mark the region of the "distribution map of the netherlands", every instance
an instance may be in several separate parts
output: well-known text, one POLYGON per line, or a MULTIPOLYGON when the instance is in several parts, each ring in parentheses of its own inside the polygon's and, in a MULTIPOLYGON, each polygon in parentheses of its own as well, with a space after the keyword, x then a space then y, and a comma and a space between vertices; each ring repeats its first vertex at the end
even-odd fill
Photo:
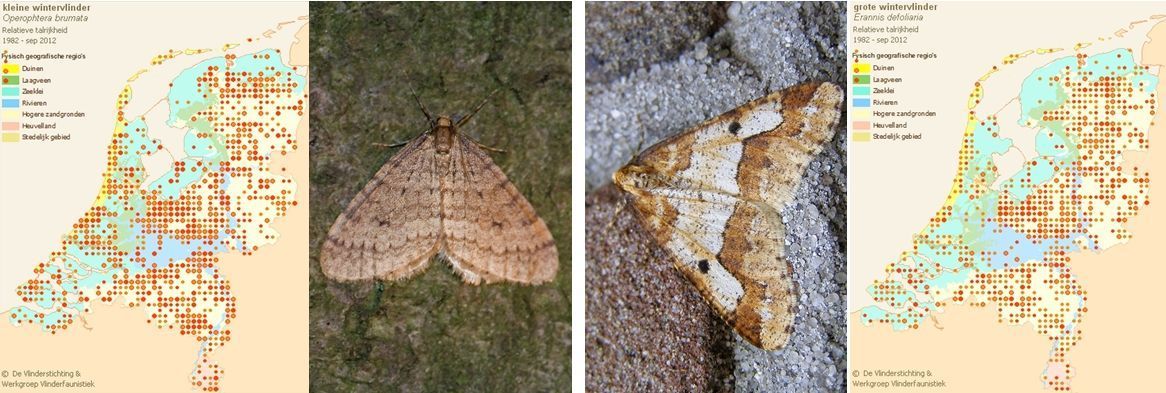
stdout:
MULTIPOLYGON (((299 232, 298 221, 287 227, 286 218, 302 206, 307 187, 288 156, 302 157, 308 103, 307 60, 292 52, 307 53, 306 6, 288 6, 287 18, 235 28, 235 41, 205 43, 206 47, 173 49, 155 48, 154 58, 125 59, 124 74, 104 70, 93 77, 124 79, 122 90, 109 92, 105 103, 110 117, 86 112, 85 119, 113 118, 112 123, 85 122, 83 132, 64 120, 44 128, 37 102, 53 104, 52 96, 37 93, 68 87, 33 81, 52 81, 52 71, 66 68, 35 54, 43 48, 5 51, 3 68, 6 92, 11 87, 19 112, 6 109, 5 149, 11 152, 70 142, 78 133, 105 129, 105 144, 80 147, 104 151, 98 189, 75 189, 75 193, 89 193, 92 202, 69 227, 60 228, 59 242, 36 261, 4 260, 5 272, 21 273, 15 286, 0 289, 14 294, 15 304, 0 304, 5 323, 25 335, 63 336, 76 330, 93 331, 111 328, 90 322, 90 318, 111 306, 134 309, 157 334, 184 337, 190 344, 185 377, 192 391, 229 391, 235 372, 218 361, 224 350, 240 343, 232 330, 238 320, 271 318, 245 297, 224 267, 225 259, 263 269, 281 265, 292 274, 303 275, 301 260, 288 258, 275 259, 263 250, 283 241, 287 231, 299 232), (37 139, 47 127, 53 137, 37 139), (179 69, 163 67, 170 63, 184 63, 179 69)), ((45 375, 64 378, 17 378, 5 372, 3 389, 60 387, 114 389, 112 377, 86 378, 28 367, 14 375, 45 375)), ((3 247, 19 247, 19 240, 7 235, 3 247)), ((284 285, 304 287, 274 280, 271 289, 284 285)), ((61 43, 73 37, 64 34, 52 42, 61 43)), ((70 157, 58 157, 60 165, 67 165, 70 157)), ((255 293, 266 288, 249 288, 244 292, 255 293)), ((77 374, 93 374, 81 368, 77 374)))
MULTIPOLYGON (((924 146, 954 152, 955 174, 944 187, 947 196, 929 205, 930 217, 916 222, 915 232, 899 234, 905 242, 896 255, 875 262, 865 247, 852 248, 851 265, 882 266, 880 272, 855 276, 850 313, 853 335, 851 351, 858 356, 853 388, 917 387, 966 391, 994 387, 1029 390, 1071 391, 1080 375, 1091 381, 1113 378, 1115 364, 1096 364, 1097 341, 1120 340, 1109 327, 1125 318, 1141 320, 1126 310, 1154 313, 1140 294, 1126 299, 1120 272, 1139 274, 1152 262, 1150 255, 1129 256, 1152 245, 1162 236, 1138 222, 1156 216, 1152 203, 1156 183, 1154 132, 1160 119, 1162 42, 1166 25, 1156 16, 1118 25, 1116 33, 1089 41, 1051 42, 1062 46, 1005 49, 967 82, 966 105, 959 105, 964 117, 957 145, 950 148, 927 144, 941 131, 922 128, 910 138, 882 137, 877 113, 896 103, 876 94, 872 131, 857 148, 924 146), (995 385, 999 374, 1016 372, 1021 382, 995 385), (965 328, 974 316, 997 324, 965 328), (1016 336, 1016 341, 989 339, 1005 335, 1016 336), (873 344, 874 336, 891 338, 886 342, 873 344), (979 380, 963 375, 981 372, 979 380), (923 375, 927 377, 896 378, 900 375, 923 375), (1007 365, 998 369, 983 365, 1007 365)), ((910 67, 876 60, 870 69, 888 71, 910 67)), ((883 196, 892 199, 936 184, 928 183, 883 196)), ((902 84, 875 90, 906 92, 913 86, 902 84)), ((922 22, 920 31, 936 32, 937 27, 922 22)), ((924 14, 925 20, 946 10, 941 3, 934 14, 924 14)), ((938 49, 938 59, 956 56, 938 49)), ((937 162, 911 156, 922 163, 937 162)))
MULTIPOLYGON (((1158 78, 1146 72, 1146 67, 1135 64, 1130 50, 1116 50, 1102 54, 1064 56, 1034 71, 1025 79, 1020 92, 1021 119, 1003 119, 977 113, 972 105, 959 155, 959 172, 949 198, 922 231, 914 236, 911 249, 885 268, 889 277, 871 284, 868 291, 878 304, 861 309, 861 322, 889 324, 898 330, 916 328, 947 302, 994 304, 1001 322, 1016 325, 1030 323, 1050 340, 1052 350, 1042 379, 1053 387, 1067 387, 1072 374, 1067 354, 1082 336, 1078 326, 1087 311, 1087 292, 1072 273, 1070 254, 1084 250, 1102 251, 1127 241, 1131 235, 1123 224, 1150 203, 1150 179, 1144 169, 1123 166, 1122 152, 1150 149, 1147 131, 1155 109, 1158 78), (998 172, 994 157, 1014 147, 1012 141, 998 136, 999 122, 1011 120, 1038 131, 1034 135, 1037 154, 1009 177, 998 172)), ((977 87, 970 98, 974 102, 983 92, 977 87)))

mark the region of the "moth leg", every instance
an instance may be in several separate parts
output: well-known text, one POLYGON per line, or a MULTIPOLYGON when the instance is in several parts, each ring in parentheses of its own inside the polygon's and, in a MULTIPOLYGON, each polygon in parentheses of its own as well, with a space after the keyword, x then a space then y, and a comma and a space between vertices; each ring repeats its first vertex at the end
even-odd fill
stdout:
POLYGON ((624 209, 627 205, 627 198, 620 198, 618 202, 615 210, 612 214, 611 218, 605 228, 605 231, 609 231, 614 225, 619 215, 624 209))
POLYGON ((478 147, 484 150, 485 150, 498 153, 507 153, 507 151, 503 149, 496 148, 488 146, 476 141, 471 139, 475 144, 478 147))
POLYGON ((386 148, 394 148, 401 147, 409 143, 409 141, 401 141, 403 142, 392 143, 394 144, 377 143, 375 142, 371 144, 374 146, 386 148))
POLYGON ((496 148, 483 144, 479 142, 475 139, 467 135, 463 134, 461 135, 471 142, 476 146, 481 149, 493 152, 500 153, 507 153, 507 151, 503 149, 496 148))

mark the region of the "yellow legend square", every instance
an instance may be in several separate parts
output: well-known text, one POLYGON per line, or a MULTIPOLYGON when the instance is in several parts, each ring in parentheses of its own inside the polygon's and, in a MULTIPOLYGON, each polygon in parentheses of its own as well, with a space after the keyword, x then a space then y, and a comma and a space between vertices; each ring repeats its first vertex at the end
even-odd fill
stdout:
POLYGON ((6 143, 11 142, 18 142, 20 139, 20 134, 18 133, 3 133, 2 140, 2 141, 6 143))

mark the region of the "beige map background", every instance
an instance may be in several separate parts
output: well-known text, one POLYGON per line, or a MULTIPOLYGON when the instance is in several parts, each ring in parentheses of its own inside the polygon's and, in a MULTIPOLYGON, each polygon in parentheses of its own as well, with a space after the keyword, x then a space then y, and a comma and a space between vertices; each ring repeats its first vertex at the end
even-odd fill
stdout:
MULTIPOLYGON (((1160 4, 1145 3, 997 4, 939 3, 939 12, 928 14, 920 35, 912 36, 911 51, 931 47, 940 55, 942 67, 895 70, 906 79, 921 84, 896 91, 907 109, 934 109, 941 115, 928 121, 912 120, 926 136, 922 143, 851 143, 849 241, 849 312, 872 304, 865 287, 881 276, 884 265, 910 244, 910 235, 920 230, 946 197, 956 165, 955 158, 964 124, 965 104, 972 83, 1008 54, 1034 48, 1065 47, 1111 35, 1134 21, 1165 13, 1160 4), (885 157, 911 157, 903 160, 889 160, 885 157)), ((1152 336, 1166 321, 1159 306, 1163 297, 1155 291, 1166 277, 1166 265, 1161 264, 1161 237, 1166 225, 1166 208, 1152 204, 1129 223, 1134 239, 1099 254, 1082 253, 1072 256, 1074 270, 1089 293, 1089 312, 1081 326, 1083 339, 1070 353, 1070 360, 1077 373, 1072 386, 1077 391, 1126 391, 1144 387, 1153 380, 1166 345, 1152 336)), ((1043 391, 1040 378, 1051 344, 1029 326, 1007 326, 996 322, 995 309, 951 305, 938 318, 942 330, 926 323, 917 331, 893 332, 889 326, 864 326, 851 318, 849 345, 851 379, 888 381, 892 378, 854 377, 871 370, 929 370, 952 391, 1043 391)), ((1126 39, 1107 40, 1086 50, 1096 54, 1109 48, 1128 47, 1147 64, 1166 64, 1166 25, 1160 17, 1138 26, 1126 39)), ((1020 80, 1035 68, 1072 51, 1050 56, 1029 56, 1037 61, 1009 66, 1006 73, 997 73, 985 87, 986 96, 980 111, 1001 107, 1017 93, 1020 80)), ((1166 158, 1161 154, 1128 154, 1128 162, 1149 167, 1153 184, 1166 184, 1166 158)), ((1166 134, 1166 120, 1159 110, 1150 135, 1166 134)), ((1166 76, 1157 68, 1159 97, 1166 97, 1166 76)), ((879 389, 851 387, 853 391, 874 391, 879 389)))
MULTIPOLYGON (((30 276, 32 267, 59 245, 59 237, 79 218, 96 196, 114 118, 114 103, 126 79, 142 68, 151 69, 133 84, 135 97, 126 113, 140 113, 164 98, 169 80, 185 69, 207 58, 221 55, 224 43, 240 43, 233 53, 247 53, 269 47, 281 49, 288 64, 301 66, 300 73, 307 78, 308 50, 307 3, 219 3, 91 3, 90 22, 70 25, 70 32, 54 52, 85 52, 86 62, 54 63, 45 98, 55 108, 86 111, 90 117, 71 127, 73 141, 57 143, 24 142, 0 145, 0 233, 0 310, 16 306, 15 286, 30 276), (152 68, 149 60, 167 49, 210 48, 216 52, 177 58, 152 68)), ((238 317, 230 324, 232 342, 219 349, 216 356, 225 372, 222 391, 307 391, 308 382, 307 226, 308 222, 308 116, 304 115, 296 134, 300 148, 272 167, 285 166, 297 184, 296 207, 274 224, 282 238, 247 257, 231 254, 220 256, 220 267, 237 298, 238 317)), ((149 326, 141 309, 94 303, 93 312, 85 315, 90 330, 77 323, 64 332, 52 336, 33 326, 16 327, 0 322, 0 371, 47 370, 81 371, 82 376, 69 381, 94 380, 96 390, 53 388, 27 389, 21 391, 192 392, 188 378, 199 346, 190 338, 149 326)), ((158 121, 151 121, 151 135, 180 131, 162 129, 158 121)), ((8 377, 0 380, 37 381, 8 377)), ((163 106, 153 111, 165 113, 163 106)))

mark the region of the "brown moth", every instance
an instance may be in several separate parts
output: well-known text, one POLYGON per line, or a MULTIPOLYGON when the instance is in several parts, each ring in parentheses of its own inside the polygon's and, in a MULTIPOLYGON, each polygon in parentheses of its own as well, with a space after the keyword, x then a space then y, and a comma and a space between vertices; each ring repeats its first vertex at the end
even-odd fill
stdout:
POLYGON ((552 281, 558 269, 558 253, 551 233, 529 203, 475 141, 458 132, 480 107, 473 112, 456 123, 445 115, 434 118, 421 106, 432 128, 412 140, 382 166, 372 179, 334 222, 323 245, 320 260, 323 273, 330 278, 347 281, 377 278, 391 280, 407 278, 425 269, 434 255, 442 254, 466 283, 473 284, 508 281, 526 284, 537 284, 552 281))
POLYGON ((673 258, 673 265, 695 285, 703 297, 743 338, 762 349, 772 350, 784 347, 792 334, 798 292, 784 250, 785 227, 781 218, 781 208, 790 201, 807 164, 834 135, 834 128, 840 118, 841 90, 831 83, 806 83, 760 98, 666 139, 646 149, 613 175, 613 182, 627 194, 641 224, 673 258))

